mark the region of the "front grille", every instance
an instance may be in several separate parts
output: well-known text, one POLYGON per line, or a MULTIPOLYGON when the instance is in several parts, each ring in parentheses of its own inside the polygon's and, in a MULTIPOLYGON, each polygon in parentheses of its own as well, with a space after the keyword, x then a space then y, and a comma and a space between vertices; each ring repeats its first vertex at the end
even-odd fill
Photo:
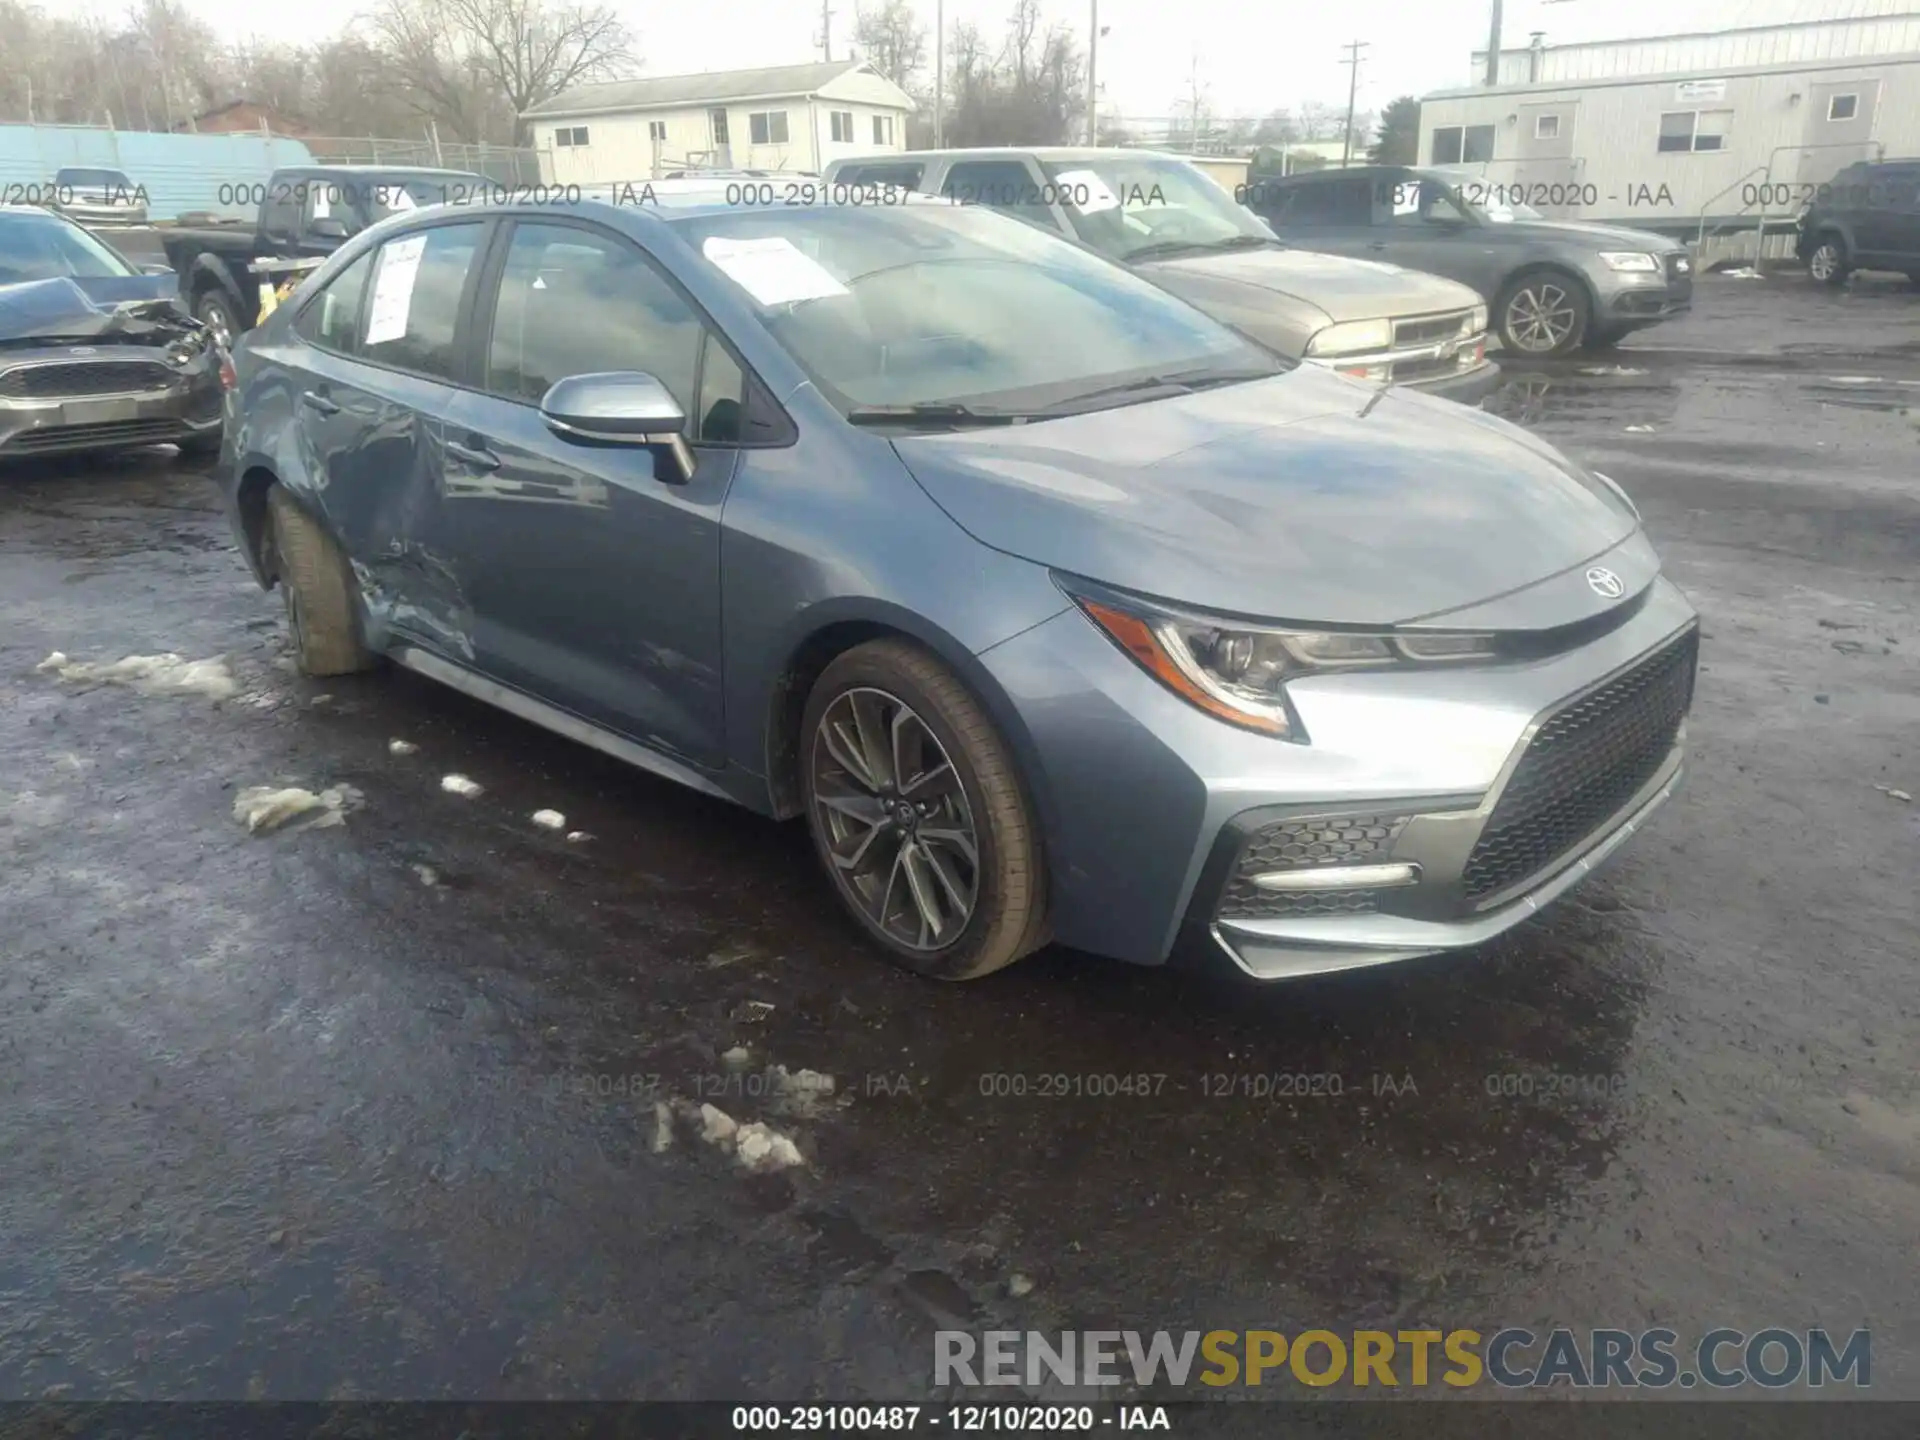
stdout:
POLYGON ((1388 856, 1410 817, 1404 814, 1299 818, 1274 824, 1255 832, 1242 847, 1226 886, 1217 912, 1221 919, 1364 913, 1377 909, 1380 890, 1317 892, 1271 892, 1253 885, 1251 876, 1270 872, 1352 864, 1379 863, 1388 856))
POLYGON ((1698 644, 1697 629, 1690 632, 1617 678, 1567 704, 1540 727, 1512 773, 1463 871, 1464 892, 1471 901, 1501 892, 1542 872, 1587 840, 1650 780, 1670 753, 1692 699, 1698 644))
POLYGON ((148 419, 111 422, 82 425, 41 427, 20 432, 4 445, 7 453, 41 453, 75 449, 112 446, 133 446, 173 441, 182 435, 180 421, 168 419, 148 419))
POLYGON ((1448 357, 1396 362, 1392 368, 1391 379, 1393 383, 1411 383, 1428 379, 1449 377, 1461 373, 1461 357, 1457 354, 1448 357))
POLYGON ((1463 311, 1441 316, 1396 321, 1393 328, 1393 348, 1398 349, 1436 343, 1447 339, 1462 337, 1467 333, 1471 313, 1463 311))
POLYGON ((0 376, 0 397, 16 399, 47 399, 129 393, 168 388, 179 381, 179 373, 163 363, 147 361, 103 361, 99 362, 67 362, 18 367, 0 376))

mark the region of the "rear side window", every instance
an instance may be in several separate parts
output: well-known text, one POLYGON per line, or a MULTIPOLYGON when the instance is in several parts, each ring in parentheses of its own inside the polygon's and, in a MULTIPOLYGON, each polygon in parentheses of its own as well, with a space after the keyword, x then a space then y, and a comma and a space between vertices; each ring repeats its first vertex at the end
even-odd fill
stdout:
POLYGON ((358 353, 362 308, 375 257, 370 253, 354 261, 302 310, 293 326, 297 335, 320 348, 346 356, 358 353))
POLYGON ((1286 222, 1291 225, 1337 225, 1368 226, 1372 217, 1372 186, 1367 179, 1313 181, 1296 188, 1286 212, 1286 222))
POLYGON ((916 162, 891 162, 876 164, 859 164, 847 166, 840 172, 836 183, 846 185, 893 187, 912 190, 918 187, 924 175, 924 165, 916 162))
POLYGON ((366 359, 435 378, 453 380, 459 372, 455 340, 464 288, 484 227, 476 223, 437 227, 389 241, 379 249, 375 262, 360 351, 366 359))

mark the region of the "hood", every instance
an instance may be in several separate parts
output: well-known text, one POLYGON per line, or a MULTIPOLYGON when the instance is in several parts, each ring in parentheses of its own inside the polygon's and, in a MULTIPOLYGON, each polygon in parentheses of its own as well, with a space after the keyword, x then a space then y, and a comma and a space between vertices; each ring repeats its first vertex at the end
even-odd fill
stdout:
POLYGON ((1686 246, 1673 238, 1653 232, 1589 222, 1549 220, 1517 220, 1492 224, 1488 227, 1501 232, 1544 239, 1575 240, 1590 242, 1598 248, 1645 251, 1653 253, 1685 252, 1686 246))
POLYGON ((1607 552, 1630 597, 1652 582, 1658 566, 1635 520, 1613 494, 1550 447, 1503 421, 1434 397, 1371 387, 1305 365, 1276 378, 1035 424, 900 438, 894 446, 913 476, 962 528, 988 546, 1067 572, 1191 607, 1268 620, 1375 625, 1408 623, 1475 606, 1474 624, 1525 630, 1569 623, 1623 602, 1597 597, 1584 581, 1584 565, 1607 552))
POLYGON ((1147 262, 1135 268, 1146 277, 1205 309, 1224 302, 1250 311, 1277 298, 1321 317, 1313 329, 1334 322, 1403 317, 1470 307, 1481 303, 1478 294, 1454 281, 1391 264, 1295 249, 1263 249, 1188 256, 1147 262))
POLYGON ((178 304, 178 277, 169 275, 83 278, 62 277, 0 286, 0 345, 24 341, 105 339, 157 344, 196 331, 199 327, 178 304))

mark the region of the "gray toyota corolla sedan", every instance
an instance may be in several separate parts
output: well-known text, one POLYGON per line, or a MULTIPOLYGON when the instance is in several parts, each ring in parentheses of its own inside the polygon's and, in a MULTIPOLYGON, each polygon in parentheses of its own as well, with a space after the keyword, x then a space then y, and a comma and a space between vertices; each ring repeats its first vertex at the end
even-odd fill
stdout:
POLYGON ((302 665, 329 675, 387 659, 694 788, 780 818, 804 816, 830 883, 874 944, 919 973, 958 980, 993 971, 1051 939, 1132 962, 1163 963, 1191 931, 1262 979, 1352 967, 1476 944, 1529 916, 1619 849, 1678 783, 1697 629, 1619 488, 1502 421, 1435 399, 1291 364, 1119 266, 993 211, 919 198, 895 205, 748 204, 712 181, 646 187, 636 205, 442 207, 394 218, 354 238, 239 348, 223 464, 236 529, 259 581, 282 586, 302 665))

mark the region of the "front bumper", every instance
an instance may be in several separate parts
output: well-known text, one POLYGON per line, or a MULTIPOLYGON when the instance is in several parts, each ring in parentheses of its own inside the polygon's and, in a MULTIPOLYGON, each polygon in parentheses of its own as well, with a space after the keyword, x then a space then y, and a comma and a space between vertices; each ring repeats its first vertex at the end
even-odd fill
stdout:
POLYGON ((172 387, 128 394, 24 399, 0 397, 0 459, 24 459, 42 456, 125 449, 161 443, 179 443, 218 433, 222 425, 222 391, 217 370, 210 367, 185 375, 172 387))
POLYGON ((1252 976, 1280 978, 1400 960, 1477 944, 1529 917, 1618 851, 1671 793, 1680 778, 1697 622, 1691 607, 1671 584, 1659 578, 1613 628, 1559 654, 1496 666, 1332 674, 1294 683, 1289 695, 1312 743, 1283 743, 1220 723, 1164 690, 1072 610, 982 655, 1026 725, 1021 741, 1047 831, 1054 935, 1064 944, 1144 964, 1164 963, 1181 933, 1211 938, 1252 976), (1412 884, 1385 882, 1375 894, 1327 892, 1323 903, 1245 904, 1248 871, 1300 864, 1274 851, 1253 868, 1241 864, 1251 837, 1271 834, 1276 818, 1314 820, 1315 864, 1415 866, 1412 884), (1616 751, 1574 752, 1569 781, 1522 761, 1548 752, 1545 744, 1664 655, 1685 676, 1685 694, 1669 694, 1658 725, 1630 716, 1631 766, 1616 751), (1501 808, 1504 798, 1555 797, 1558 784, 1570 798, 1537 814, 1501 808), (1604 763, 1607 783, 1591 786, 1584 777, 1604 763), (1686 646, 1684 668, 1670 658, 1674 646, 1686 646))
POLYGON ((1670 254, 1664 257, 1662 274, 1606 271, 1595 278, 1596 315, 1611 323, 1638 327, 1683 314, 1691 309, 1693 286, 1691 257, 1670 254))

